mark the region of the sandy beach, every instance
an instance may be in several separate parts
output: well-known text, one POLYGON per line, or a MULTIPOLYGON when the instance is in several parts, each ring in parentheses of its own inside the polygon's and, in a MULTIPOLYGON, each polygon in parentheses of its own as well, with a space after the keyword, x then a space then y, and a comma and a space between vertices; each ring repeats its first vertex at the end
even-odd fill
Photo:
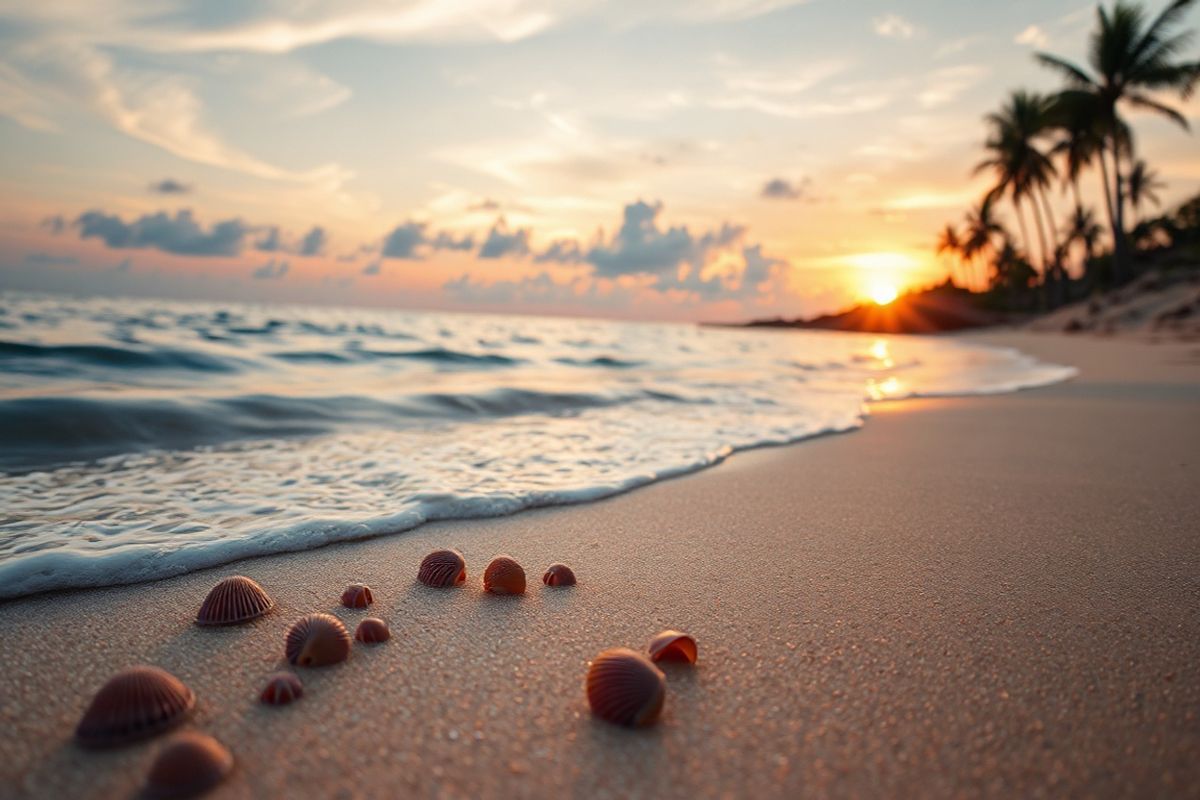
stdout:
POLYGON ((0 721, 0 795, 22 797, 125 797, 136 793, 163 738, 108 752, 85 752, 71 741, 72 730, 91 695, 113 672, 141 662, 172 670, 196 691, 199 705, 187 727, 211 733, 235 752, 235 772, 213 797, 412 797, 1196 796, 1200 783, 1200 345, 992 332, 972 340, 1016 346, 1040 358, 1081 368, 1076 381, 1011 395, 879 404, 862 431, 737 455, 716 468, 596 503, 539 510, 501 519, 433 524, 403 535, 254 560, 149 584, 37 596, 0 605, 0 721), (629 732, 591 718, 581 688, 588 660, 607 646, 640 647, 666 626, 686 630, 700 642, 699 665, 669 668, 665 715, 655 728, 629 732), (267 675, 283 666, 283 632, 304 612, 327 611, 352 624, 369 613, 339 607, 340 592, 350 582, 369 583, 394 639, 374 648, 357 645, 345 665, 301 672, 307 694, 289 708, 263 707, 256 699, 267 675), (279 603, 275 613, 248 626, 213 630, 191 624, 209 586, 230 573, 255 577, 279 603), (414 583, 423 554, 448 545, 465 553, 470 578, 465 588, 437 592, 414 583), (482 567, 498 552, 522 561, 532 582, 525 597, 499 598, 481 592, 482 567), (554 560, 573 565, 581 583, 571 590, 547 590, 539 575, 554 560))

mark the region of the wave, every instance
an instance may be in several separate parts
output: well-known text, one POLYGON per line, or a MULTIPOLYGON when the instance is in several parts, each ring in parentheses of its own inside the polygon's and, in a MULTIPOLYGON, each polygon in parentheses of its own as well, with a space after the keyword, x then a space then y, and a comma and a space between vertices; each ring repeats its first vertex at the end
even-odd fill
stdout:
POLYGON ((168 369, 207 372, 237 372, 243 365, 230 359, 189 350, 163 348, 144 350, 102 345, 42 345, 4 341, 0 341, 0 365, 7 370, 45 374, 58 374, 80 366, 121 369, 168 369))

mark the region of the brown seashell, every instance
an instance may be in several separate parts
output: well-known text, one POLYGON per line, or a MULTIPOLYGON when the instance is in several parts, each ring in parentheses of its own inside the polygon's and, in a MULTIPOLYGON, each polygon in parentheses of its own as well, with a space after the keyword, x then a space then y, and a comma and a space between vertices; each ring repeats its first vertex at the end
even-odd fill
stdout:
POLYGON ((560 563, 555 563, 549 566, 543 577, 543 583, 548 586, 557 587, 573 586, 577 582, 574 574, 570 567, 560 563))
POLYGON ((372 617, 362 620, 356 628, 355 639, 366 644, 375 644, 387 641, 390 637, 390 629, 384 620, 372 617))
POLYGON ((78 741, 85 746, 100 747, 119 745, 149 737, 167 730, 184 720, 195 706, 195 696, 191 689, 170 673, 153 666, 137 666, 122 671, 115 675, 97 692, 77 726, 75 734, 78 741))
POLYGON ((272 705, 287 705, 303 696, 303 684, 297 676, 289 672, 279 672, 270 677, 260 696, 261 702, 272 705))
POLYGON ((499 555, 489 564, 484 573, 483 580, 484 590, 491 593, 505 595, 524 593, 526 585, 525 572, 518 562, 506 555, 499 555))
POLYGON ((234 760, 229 750, 214 738, 194 731, 188 731, 176 735, 159 753, 150 770, 143 796, 152 800, 194 797, 207 791, 222 781, 232 770, 234 760))
POLYGON ((345 660, 349 656, 351 643, 350 635, 340 620, 328 614, 318 613, 304 616, 292 626, 286 636, 285 652, 291 664, 308 667, 317 667, 335 664, 345 660))
POLYGON ((466 581, 466 571, 465 560, 459 551, 450 549, 434 551, 425 557, 421 563, 418 575, 418 580, 426 585, 437 588, 445 588, 460 585, 466 581))
POLYGON ((196 619, 197 625, 208 626, 240 624, 255 619, 265 614, 274 607, 274 602, 258 583, 248 577, 240 576, 232 576, 222 580, 210 591, 200 608, 196 619))
POLYGON ((654 637, 648 648, 651 659, 656 662, 663 661, 677 661, 692 664, 696 663, 698 655, 696 640, 690 635, 674 630, 665 630, 654 637))
POLYGON ((665 697, 665 679, 663 674, 647 657, 627 648, 613 648, 600 653, 592 662, 587 673, 586 690, 590 707, 596 716, 613 723, 633 727, 649 726, 658 720, 665 697))
POLYGON ((349 608, 365 608, 373 604, 373 596, 371 590, 368 586, 360 584, 350 584, 343 593, 341 599, 342 604, 349 608))

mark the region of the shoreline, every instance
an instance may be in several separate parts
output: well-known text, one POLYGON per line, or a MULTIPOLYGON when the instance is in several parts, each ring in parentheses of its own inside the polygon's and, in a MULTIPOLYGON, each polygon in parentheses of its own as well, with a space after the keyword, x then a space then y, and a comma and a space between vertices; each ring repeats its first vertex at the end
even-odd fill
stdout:
POLYGON ((101 754, 76 749, 69 734, 92 693, 115 670, 143 661, 168 668, 195 689, 200 705, 189 727, 216 735, 239 759, 233 775, 213 796, 297 795, 538 796, 567 793, 604 796, 1073 794, 1146 795, 1184 792, 1199 782, 1200 608, 1194 575, 1200 574, 1198 475, 1200 359, 1195 345, 1097 341, 992 331, 963 337, 1081 368, 1076 380, 1014 394, 876 404, 856 436, 828 436, 737 453, 717 466, 586 504, 533 509, 510 517, 428 523, 406 533, 251 559, 146 584, 43 594, 0 602, 2 719, 12 733, 0 747, 0 778, 22 795, 101 796, 134 793, 163 739, 101 754), (666 626, 687 630, 699 641, 700 662, 694 670, 669 669, 665 718, 647 732, 619 730, 590 718, 581 688, 586 662, 609 645, 639 647, 666 626), (259 707, 256 692, 282 661, 283 631, 310 610, 331 612, 351 624, 369 614, 389 620, 394 639, 378 648, 355 647, 349 663, 323 670, 301 670, 306 697, 284 710, 259 707), (213 632, 190 624, 207 588, 227 574, 250 574, 274 596, 279 609, 253 625, 213 632), (417 564, 426 551, 457 546, 469 560, 467 587, 440 593, 414 585, 417 564), (523 598, 486 597, 478 586, 483 566, 500 551, 524 563, 531 587, 523 598), (350 581, 371 584, 377 604, 368 612, 341 609, 337 597, 350 581), (553 560, 574 566, 580 586, 551 592, 540 585, 541 571, 553 560))

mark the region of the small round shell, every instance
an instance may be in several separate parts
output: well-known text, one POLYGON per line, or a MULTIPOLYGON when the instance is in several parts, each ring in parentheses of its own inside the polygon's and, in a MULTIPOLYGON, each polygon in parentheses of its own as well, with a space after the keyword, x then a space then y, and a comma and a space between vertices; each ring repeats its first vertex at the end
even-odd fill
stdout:
POLYGON ((448 549, 434 551, 425 557, 421 563, 417 580, 426 585, 437 588, 445 588, 460 585, 466 581, 466 565, 462 554, 455 550, 448 549))
POLYGON ((261 703, 272 705, 287 705, 303 696, 303 686, 298 676, 288 672, 279 672, 270 677, 260 696, 261 703))
POLYGON ((147 738, 167 730, 183 721, 195 706, 195 696, 191 689, 170 673, 153 666, 137 666, 122 671, 113 677, 97 692, 77 726, 75 735, 80 744, 91 747, 103 747, 123 744, 147 738))
POLYGON ((341 599, 342 605, 349 608, 363 609, 373 604, 373 594, 368 586, 360 584, 350 584, 343 593, 341 599))
POLYGON ((493 559, 486 569, 483 578, 484 590, 494 594, 509 595, 521 594, 525 592, 526 582, 525 572, 518 562, 506 555, 500 555, 493 559))
POLYGON ((328 614, 308 614, 295 623, 287 633, 285 647, 286 655, 291 664, 308 667, 317 667, 335 664, 345 660, 349 656, 351 643, 350 635, 340 620, 328 614))
POLYGON ((154 800, 194 797, 207 791, 222 781, 233 768, 233 758, 229 750, 212 737, 193 731, 187 731, 174 736, 158 754, 149 772, 144 797, 154 800))
POLYGON ((196 621, 198 625, 206 626, 229 625, 244 623, 264 615, 274 607, 274 602, 258 583, 248 577, 240 576, 233 576, 220 580, 209 593, 198 611, 196 621))
POLYGON ((386 622, 382 619, 371 617, 361 621, 357 627, 354 639, 366 644, 377 644, 387 641, 390 637, 390 631, 386 622))
POLYGON ((698 656, 697 644, 694 638, 688 634, 673 630, 664 630, 652 639, 648 648, 651 659, 656 662, 665 661, 685 662, 691 664, 695 664, 698 656))
POLYGON ((576 578, 571 568, 564 564, 560 563, 555 563, 549 566, 543 577, 543 583, 548 586, 559 587, 572 586, 576 584, 576 578))
POLYGON ((649 726, 658 720, 664 702, 666 689, 664 674, 646 657, 627 648, 615 648, 604 651, 592 661, 587 674, 586 689, 589 705, 596 716, 613 723, 633 727, 649 726))

